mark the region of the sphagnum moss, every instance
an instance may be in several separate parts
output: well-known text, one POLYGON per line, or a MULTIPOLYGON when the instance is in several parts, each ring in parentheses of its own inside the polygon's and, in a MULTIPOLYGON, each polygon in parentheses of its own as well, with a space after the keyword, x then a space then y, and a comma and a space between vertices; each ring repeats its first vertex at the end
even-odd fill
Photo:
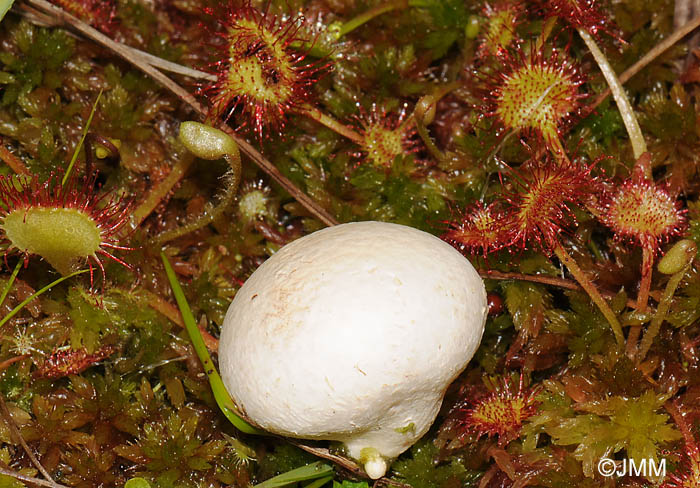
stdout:
MULTIPOLYGON (((226 118, 238 133, 255 138, 261 153, 291 182, 341 221, 379 220, 403 223, 441 234, 481 265, 481 274, 533 281, 527 284, 486 280, 489 293, 504 296, 504 313, 490 315, 482 346, 465 373, 450 387, 438 423, 388 471, 394 481, 418 488, 493 487, 525 482, 535 486, 598 486, 594 465, 603 454, 668 460, 665 487, 688 486, 697 481, 698 368, 700 276, 690 240, 700 244, 698 156, 695 150, 698 66, 685 63, 687 48, 678 44, 620 87, 614 79, 672 31, 673 2, 570 0, 417 0, 381 2, 231 1, 211 11, 214 2, 79 1, 52 1, 127 45, 185 67, 209 67, 209 79, 172 76, 217 117, 226 118), (532 378, 531 390, 499 385, 502 394, 485 395, 482 377, 519 377, 532 378), (448 412, 477 409, 479 403, 498 407, 470 417, 482 426, 467 432, 448 412), (602 105, 589 117, 594 98, 605 90, 605 78, 613 83, 618 103, 602 105), (524 413, 517 422, 490 414, 520 405, 524 413), (649 147, 643 178, 634 178, 633 166, 649 147), (608 319, 570 277, 581 277, 608 319), (383 107, 373 120, 357 107, 383 107), (584 175, 597 183, 592 187, 575 184, 584 175), (653 274, 651 256, 665 256, 653 274), (609 318, 622 324, 616 340, 609 318), (617 346, 621 336, 639 348, 617 346)), ((0 336, 0 391, 25 442, 55 482, 68 486, 140 487, 249 486, 314 462, 318 458, 278 439, 241 436, 220 413, 174 308, 154 237, 192 222, 216 200, 228 165, 217 160, 178 164, 188 154, 175 142, 179 123, 193 117, 186 101, 172 95, 109 50, 63 29, 62 21, 39 0, 22 1, 56 18, 59 25, 45 28, 11 11, 0 24, 0 122, 3 195, 0 213, 6 252, 0 336), (81 153, 72 174, 83 174, 86 160, 93 161, 100 177, 59 192, 73 203, 64 205, 51 174, 65 169, 99 91, 104 90, 89 130, 101 140, 119 141, 119 151, 97 160, 81 153), (134 275, 105 258, 106 280, 100 293, 89 292, 87 274, 71 275, 117 247, 133 248, 113 255, 135 266, 134 275), (134 230, 123 225, 130 212, 120 194, 136 202, 152 202, 134 230), (35 291, 57 280, 52 268, 71 277, 33 299, 35 291), (12 175, 13 169, 28 173, 25 180, 12 175)), ((186 229, 163 247, 213 355, 225 308, 246 278, 284 243, 322 227, 278 182, 252 167, 242 144, 242 186, 216 218, 186 229)), ((0 437, 1 483, 31 485, 5 476, 38 473, 15 436, 0 437)), ((367 488, 366 482, 339 469, 332 475, 341 488, 367 488)), ((651 483, 640 478, 615 480, 619 485, 651 483)), ((308 481, 317 488, 330 477, 308 481)))

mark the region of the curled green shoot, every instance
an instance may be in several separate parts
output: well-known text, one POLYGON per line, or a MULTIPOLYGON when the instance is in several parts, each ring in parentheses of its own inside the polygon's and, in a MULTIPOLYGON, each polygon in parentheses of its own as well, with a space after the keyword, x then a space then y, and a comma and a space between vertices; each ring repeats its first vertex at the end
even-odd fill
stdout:
POLYGON ((230 136, 218 129, 193 121, 188 121, 181 124, 179 134, 179 140, 190 152, 200 159, 213 160, 224 158, 230 166, 230 171, 225 178, 225 189, 216 205, 208 204, 202 214, 178 228, 161 233, 154 239, 155 243, 162 244, 166 242, 195 231, 209 224, 221 215, 234 201, 241 178, 241 160, 238 146, 230 136))
POLYGON ((169 282, 181 313, 184 324, 196 353, 202 364, 210 384, 216 402, 222 412, 233 425, 242 432, 249 434, 266 435, 264 431, 254 427, 243 419, 226 389, 216 369, 207 349, 183 291, 178 281, 174 271, 165 254, 161 252, 161 256, 169 282))
POLYGON ((423 141, 431 155, 439 161, 445 160, 446 156, 436 145, 429 133, 427 127, 434 120, 437 104, 443 97, 457 88, 460 84, 456 81, 436 88, 431 94, 423 96, 416 105, 414 112, 403 124, 408 124, 412 119, 415 123, 417 132, 423 141))
POLYGON ((672 275, 666 286, 653 319, 641 342, 637 359, 638 364, 644 360, 654 340, 658 334, 661 326, 669 311, 673 297, 682 279, 690 268, 697 253, 697 247, 695 242, 685 239, 676 243, 659 262, 658 267, 659 271, 663 273, 672 275))

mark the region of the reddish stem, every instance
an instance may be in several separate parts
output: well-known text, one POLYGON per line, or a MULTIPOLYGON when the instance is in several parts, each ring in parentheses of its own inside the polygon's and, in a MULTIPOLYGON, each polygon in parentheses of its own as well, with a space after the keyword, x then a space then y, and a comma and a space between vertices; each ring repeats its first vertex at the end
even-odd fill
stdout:
POLYGON ((598 307, 610 324, 618 346, 623 347, 625 343, 624 337, 620 323, 612 310, 593 283, 559 242, 554 249, 555 254, 584 289, 591 299, 598 307))
POLYGON ((29 354, 23 354, 25 355, 21 355, 10 358, 0 363, 0 372, 4 370, 12 364, 19 361, 24 359, 30 356, 29 354))
POLYGON ((638 313, 645 313, 647 306, 651 282, 654 257, 654 250, 646 245, 643 249, 643 257, 641 269, 641 276, 640 287, 638 295, 636 308, 638 313))
MULTIPOLYGON (((647 309, 650 290, 654 259, 654 250, 646 246, 642 248, 643 252, 643 256, 641 268, 641 273, 640 288, 638 294, 635 308, 638 313, 644 313, 647 309)), ((630 357, 634 357, 636 353, 639 338, 641 334, 642 325, 635 325, 630 327, 627 339, 626 350, 626 354, 630 357)))
POLYGON ((693 452, 697 454, 699 450, 690 426, 685 418, 685 413, 681 411, 677 401, 675 401, 665 405, 665 408, 669 413, 683 436, 684 440, 689 452, 693 452))
POLYGON ((362 142, 362 136, 351 128, 347 126, 316 108, 309 105, 303 107, 298 110, 299 113, 308 117, 326 127, 332 130, 338 134, 356 143, 362 142))
POLYGON ((30 172, 26 166, 23 161, 5 147, 2 143, 2 139, 0 139, 0 160, 4 161, 16 174, 30 175, 30 172))

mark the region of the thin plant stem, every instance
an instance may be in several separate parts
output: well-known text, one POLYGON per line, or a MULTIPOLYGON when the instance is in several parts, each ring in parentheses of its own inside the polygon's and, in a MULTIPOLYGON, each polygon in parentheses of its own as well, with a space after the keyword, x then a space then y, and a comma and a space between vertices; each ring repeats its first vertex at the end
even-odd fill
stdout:
MULTIPOLYGON (((147 299, 148 306, 165 317, 172 322, 182 328, 186 328, 178 308, 160 296, 144 288, 138 290, 137 294, 147 299)), ((202 327, 198 324, 197 326, 206 346, 209 351, 216 353, 218 350, 219 340, 210 334, 202 327)))
POLYGON ((0 305, 2 305, 12 287, 17 276, 24 262, 24 260, 20 258, 13 271, 11 275, 0 296, 0 305))
POLYGON ((624 347, 625 341, 621 325, 615 314, 598 290, 585 273, 563 247, 559 242, 553 250, 559 259, 567 268, 597 306, 609 323, 611 327, 617 343, 620 348, 624 347))
MULTIPOLYGON (((495 270, 483 269, 476 269, 480 276, 485 279, 502 280, 510 280, 525 281, 543 284, 576 291, 585 291, 580 285, 573 281, 567 279, 550 276, 525 274, 514 272, 503 272, 495 270)), ((609 291, 600 291, 601 295, 610 298, 614 298, 615 294, 609 291)), ((633 309, 636 302, 630 298, 626 304, 633 309)))
POLYGON ((160 245, 172 240, 200 229, 217 219, 234 202, 241 177, 240 155, 235 158, 226 156, 226 158, 232 169, 230 173, 225 176, 226 182, 224 191, 218 202, 215 206, 210 206, 203 211, 201 215, 177 228, 161 233, 149 242, 160 245), (233 163, 234 159, 238 162, 233 163))
POLYGON ((362 140, 362 136, 354 130, 316 108, 309 105, 305 105, 298 110, 299 113, 312 119, 337 133, 342 136, 356 143, 360 143, 362 140))
POLYGON ((339 39, 345 35, 360 27, 366 23, 379 16, 390 11, 405 8, 409 6, 409 0, 395 0, 377 6, 366 11, 352 19, 344 23, 340 28, 337 33, 336 39, 339 39))
POLYGON ((61 185, 64 186, 68 180, 71 172, 76 161, 81 148, 83 145, 91 124, 103 91, 101 88, 93 105, 90 113, 82 132, 81 138, 79 142, 74 151, 73 155, 69 164, 66 170, 62 180, 61 185))
POLYGON ((262 435, 266 435, 266 433, 254 427, 242 417, 228 393, 209 354, 203 339, 200 334, 195 320, 183 291, 178 281, 174 271, 165 254, 161 251, 161 258, 171 287, 181 313, 184 324, 196 353, 201 362, 208 379, 217 404, 222 412, 237 429, 244 433, 262 435))
POLYGON ((651 283, 654 258, 654 250, 649 248, 647 245, 642 248, 643 255, 642 259, 640 289, 637 298, 637 304, 636 308, 638 312, 642 313, 646 311, 651 283))
POLYGON ((590 34, 583 29, 578 29, 579 34, 587 46, 594 58, 607 82, 621 115, 632 145, 634 158, 637 159, 648 150, 637 119, 620 81, 609 62, 590 34))
POLYGON ((656 312, 649 327, 646 331, 642 339, 637 357, 637 364, 641 363, 646 356, 654 340, 658 334, 661 326, 668 313, 675 292, 685 274, 690 267, 690 262, 679 271, 671 276, 666 286, 660 301, 656 312))
POLYGON ((47 480, 51 482, 55 482, 48 472, 39 461, 25 440, 11 415, 4 399, 2 395, 0 395, 0 411, 5 418, 12 435, 16 438, 30 459, 32 463, 47 480))
POLYGON ((485 279, 504 280, 513 280, 533 282, 577 291, 583 291, 582 287, 575 282, 570 280, 551 276, 539 275, 531 275, 514 272, 503 272, 495 270, 483 269, 477 269, 477 271, 481 277, 485 279))
POLYGON ((162 70, 194 78, 203 79, 209 81, 216 81, 217 79, 216 75, 195 69, 172 62, 149 53, 132 47, 129 47, 132 51, 140 56, 152 66, 162 70))
MULTIPOLYGON (((646 247, 642 247, 643 253, 641 271, 640 287, 635 305, 635 308, 638 313, 644 313, 647 308, 652 276, 654 255, 652 250, 646 247)), ((633 358, 636 354, 638 343, 642 328, 642 325, 632 325, 629 329, 627 338, 626 349, 626 353, 628 357, 633 358)))
POLYGON ((439 161, 443 161, 445 157, 444 153, 440 150, 432 139, 425 125, 422 121, 415 119, 415 123, 416 129, 420 137, 425 145, 427 149, 433 157, 439 161))
MULTIPOLYGON (((203 118, 207 117, 208 111, 186 90, 155 68, 144 58, 125 45, 115 41, 58 7, 45 0, 24 0, 28 4, 50 14, 65 23, 73 27, 85 36, 112 51, 139 69, 159 83, 177 97, 188 105, 203 118)), ((247 156, 314 216, 326 225, 330 226, 338 224, 337 220, 325 209, 303 192, 257 150, 230 127, 222 121, 218 121, 216 127, 231 136, 239 147, 247 156)))
POLYGON ((356 475, 365 477, 366 475, 361 467, 356 463, 354 461, 334 453, 327 448, 308 445, 298 440, 289 438, 286 439, 288 443, 297 447, 313 455, 333 462, 356 475))
POLYGON ((23 354, 25 355, 16 356, 8 359, 4 361, 0 362, 0 372, 1 372, 8 368, 10 365, 29 357, 31 356, 28 354, 23 354))
POLYGON ((65 485, 59 484, 54 482, 42 480, 42 479, 24 475, 18 472, 0 467, 0 474, 14 478, 21 481, 51 488, 70 488, 65 485))
POLYGON ((194 156, 188 153, 180 155, 182 156, 176 161, 171 170, 165 178, 149 191, 146 198, 140 202, 131 215, 131 226, 133 229, 138 228, 141 224, 155 209, 172 190, 175 186, 183 177, 194 161, 194 156))
POLYGON ((29 175, 31 174, 29 170, 26 166, 23 161, 6 148, 2 142, 2 139, 0 139, 0 159, 12 169, 15 173, 23 175, 29 175))
POLYGON ((57 285, 70 278, 91 271, 88 269, 76 271, 60 278, 50 283, 28 297, 19 304, 0 321, 0 329, 13 317, 18 313, 29 303, 36 298, 57 285))
POLYGON ((552 152, 555 158, 563 164, 571 163, 562 141, 558 136, 551 139, 552 146, 552 152))
MULTIPOLYGON (((632 325, 629 329, 627 338, 626 343, 626 355, 630 358, 634 358, 637 352, 638 341, 641 334, 642 326, 640 325, 632 325)), ((635 305, 636 308, 636 302, 635 305)))

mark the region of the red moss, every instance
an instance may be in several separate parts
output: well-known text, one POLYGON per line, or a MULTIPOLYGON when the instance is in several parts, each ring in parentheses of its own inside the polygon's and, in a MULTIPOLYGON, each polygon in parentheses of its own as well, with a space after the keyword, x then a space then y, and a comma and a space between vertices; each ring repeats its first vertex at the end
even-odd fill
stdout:
POLYGON ((214 47, 219 51, 220 59, 209 67, 218 80, 200 90, 210 98, 210 116, 228 118, 239 109, 248 118, 247 122, 261 139, 264 127, 280 130, 284 127, 287 113, 300 108, 310 100, 312 87, 327 67, 325 63, 306 62, 307 52, 297 50, 298 46, 308 45, 309 40, 298 36, 304 22, 304 17, 293 17, 282 19, 266 11, 261 11, 251 6, 249 1, 240 6, 231 1, 221 9, 205 9, 205 13, 213 17, 219 28, 215 35, 219 41, 214 47))

